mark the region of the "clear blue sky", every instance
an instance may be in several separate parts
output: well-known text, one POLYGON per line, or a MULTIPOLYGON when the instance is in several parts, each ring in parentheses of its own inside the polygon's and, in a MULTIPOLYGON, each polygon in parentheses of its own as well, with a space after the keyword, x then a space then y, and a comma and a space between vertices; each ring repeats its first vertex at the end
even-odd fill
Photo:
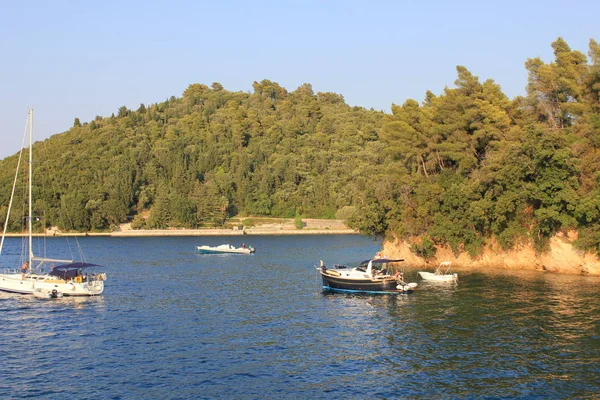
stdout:
POLYGON ((124 105, 132 109, 162 101, 173 95, 179 97, 189 84, 219 82, 229 91, 251 91, 253 82, 269 78, 292 92, 303 83, 310 83, 315 92, 333 92, 343 95, 348 104, 390 112, 392 103, 401 104, 408 98, 422 101, 427 90, 439 95, 446 86, 453 87, 457 65, 464 65, 481 80, 494 79, 510 99, 524 93, 528 77, 523 63, 529 58, 540 57, 546 62, 553 62, 551 43, 561 36, 574 49, 587 54, 590 37, 600 42, 600 1, 510 0, 493 2, 477 1, 326 1, 246 1, 232 0, 210 1, 35 1, 0 0, 0 159, 19 151, 29 105, 35 108, 34 136, 39 140, 70 129, 76 116, 84 123, 97 115, 108 116, 124 105))

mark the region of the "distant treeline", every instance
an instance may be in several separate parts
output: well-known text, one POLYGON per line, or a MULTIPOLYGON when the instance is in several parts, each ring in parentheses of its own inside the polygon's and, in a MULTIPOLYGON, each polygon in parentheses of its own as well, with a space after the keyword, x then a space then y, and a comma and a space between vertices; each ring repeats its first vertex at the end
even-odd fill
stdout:
MULTIPOLYGON (((425 257, 432 256, 435 244, 449 244, 456 252, 467 251, 475 256, 492 237, 506 249, 530 239, 543 251, 550 237, 562 230, 576 230, 579 248, 600 251, 600 45, 590 39, 589 59, 560 38, 552 44, 556 60, 548 64, 537 58, 525 61, 529 77, 526 96, 508 100, 494 80, 481 81, 460 65, 454 87, 437 96, 428 91, 422 104, 412 99, 392 107, 392 114, 347 105, 342 96, 334 93, 314 93, 309 83, 290 92, 272 81, 254 82, 252 93, 226 91, 219 83, 189 85, 182 97, 132 110, 122 106, 115 115, 81 123, 77 117, 71 130, 35 144, 34 187, 36 227, 57 225, 62 230, 88 231, 107 230, 131 219, 135 228, 223 226, 232 215, 288 217, 339 218, 368 235, 392 235, 413 240, 415 252, 425 257)), ((16 155, 0 162, 0 217, 4 220, 10 195, 16 155)), ((21 209, 11 217, 9 229, 21 231, 24 221, 21 209)), ((16 195, 23 197, 25 184, 20 183, 16 195)))

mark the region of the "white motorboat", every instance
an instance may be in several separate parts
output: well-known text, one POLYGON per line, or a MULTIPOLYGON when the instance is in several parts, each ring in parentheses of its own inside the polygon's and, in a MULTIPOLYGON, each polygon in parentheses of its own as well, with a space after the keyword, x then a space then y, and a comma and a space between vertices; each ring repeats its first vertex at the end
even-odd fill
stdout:
POLYGON ((344 265, 335 265, 332 267, 326 267, 322 260, 317 269, 322 278, 323 285, 323 289, 328 290, 348 292, 379 293, 389 294, 406 293, 410 293, 418 286, 417 283, 409 283, 405 282, 403 273, 392 266, 395 263, 404 261, 381 258, 362 261, 357 267, 351 268, 344 265))
POLYGON ((421 278, 428 281, 439 282, 458 282, 458 273, 450 273, 451 261, 443 261, 434 272, 419 271, 418 274, 421 278), (442 272, 442 268, 446 267, 446 271, 442 272))
POLYGON ((243 244, 239 247, 235 247, 229 244, 224 244, 217 246, 207 246, 209 245, 196 246, 196 250, 201 254, 219 254, 223 253, 244 254, 250 254, 255 252, 255 248, 243 244))
MULTIPOLYGON (((32 234, 33 228, 33 203, 32 192, 33 126, 33 109, 29 109, 29 134, 28 183, 28 198, 26 202, 28 206, 28 214, 22 220, 27 221, 28 243, 22 247, 26 254, 21 255, 26 261, 22 265, 20 270, 16 268, 6 268, 0 272, 0 291, 23 294, 36 295, 37 292, 41 296, 45 293, 51 293, 55 290, 65 296, 92 296, 101 294, 104 289, 105 273, 93 273, 94 267, 101 267, 95 264, 39 257, 34 255, 32 234)), ((19 154, 17 167, 0 246, 0 254, 1 256, 5 239, 21 163, 23 157, 24 149, 19 154)), ((2 259, 3 264, 15 263, 14 260, 7 261, 4 255, 2 259)))

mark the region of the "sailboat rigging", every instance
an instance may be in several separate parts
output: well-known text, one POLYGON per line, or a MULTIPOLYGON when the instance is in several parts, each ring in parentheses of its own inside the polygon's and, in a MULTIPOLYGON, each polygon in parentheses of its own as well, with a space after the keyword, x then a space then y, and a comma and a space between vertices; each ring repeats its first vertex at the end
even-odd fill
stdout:
MULTIPOLYGON (((33 109, 29 108, 29 143, 28 176, 28 213, 26 217, 28 234, 27 261, 20 272, 17 268, 8 268, 0 273, 0 291, 24 294, 32 294, 39 297, 48 293, 50 297, 73 296, 95 296, 103 293, 106 273, 96 273, 94 268, 100 265, 84 262, 76 262, 69 260, 54 259, 34 256, 33 247, 33 198, 32 194, 33 162, 33 109)), ((7 215, 0 244, 0 256, 3 248, 15 192, 18 174, 22 159, 23 151, 21 151, 16 172, 8 208, 7 215)))

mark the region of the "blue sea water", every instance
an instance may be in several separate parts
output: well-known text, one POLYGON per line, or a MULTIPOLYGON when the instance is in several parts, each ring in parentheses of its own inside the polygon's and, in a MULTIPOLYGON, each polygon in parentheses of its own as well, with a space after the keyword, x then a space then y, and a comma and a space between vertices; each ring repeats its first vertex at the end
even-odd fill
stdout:
MULTIPOLYGON (((301 236, 243 236, 244 242, 257 248, 256 255, 201 255, 194 252, 194 245, 240 244, 240 237, 79 238, 88 261, 105 265, 109 276, 104 296, 82 299, 72 298, 44 301, 25 296, 0 293, 0 398, 149 399, 250 399, 543 398, 598 398, 600 391, 600 278, 563 276, 531 272, 490 271, 485 273, 461 272, 458 285, 433 285, 417 280, 416 270, 406 267, 406 275, 421 286, 410 295, 366 295, 323 292, 314 267, 321 258, 328 264, 357 262, 371 257, 380 249, 380 243, 357 235, 305 235, 301 236)), ((70 257, 60 252, 65 239, 47 239, 49 256, 70 257)), ((20 239, 9 239, 4 248, 9 257, 20 251, 20 239)))

